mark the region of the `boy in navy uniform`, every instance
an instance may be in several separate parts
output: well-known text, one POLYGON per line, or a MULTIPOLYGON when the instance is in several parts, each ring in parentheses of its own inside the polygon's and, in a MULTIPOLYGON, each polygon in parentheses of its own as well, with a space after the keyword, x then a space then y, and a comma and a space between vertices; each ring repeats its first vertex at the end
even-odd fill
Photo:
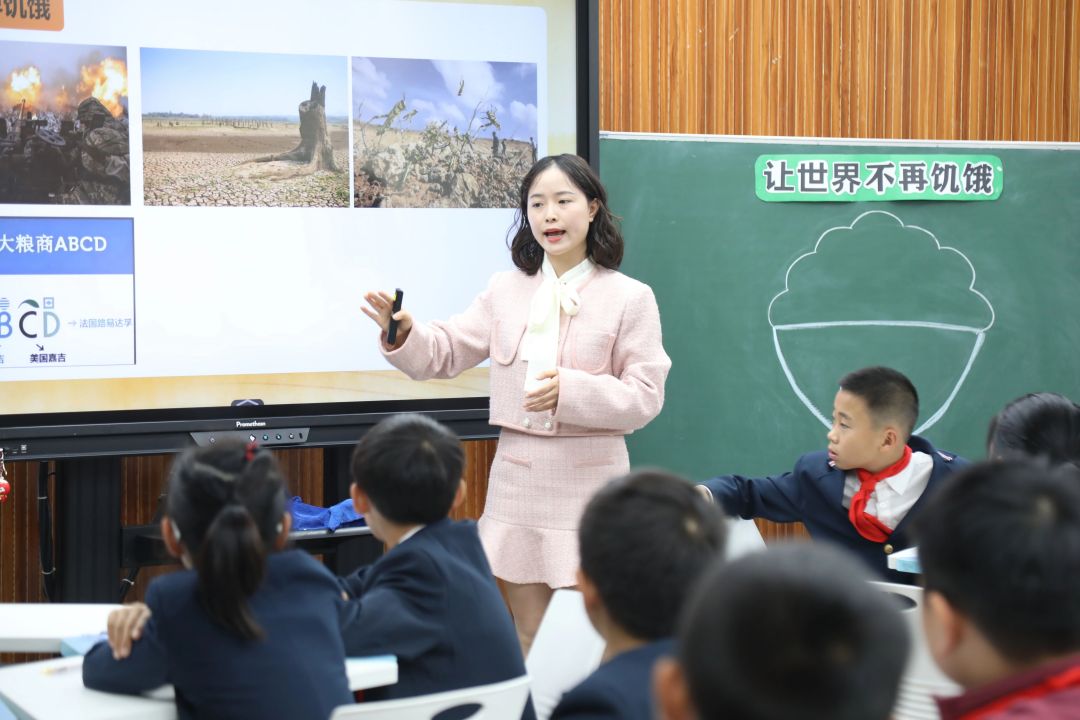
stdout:
POLYGON ((724 520, 714 507, 704 501, 686 480, 660 471, 639 471, 615 480, 604 487, 588 503, 579 528, 580 562, 578 582, 590 621, 608 645, 601 666, 577 686, 565 693, 551 716, 552 720, 652 720, 654 707, 651 691, 651 672, 656 659, 671 652, 675 623, 688 592, 708 565, 721 556, 725 535, 724 520))
POLYGON ((1080 474, 1073 464, 1053 468, 1027 459, 979 464, 947 481, 914 526, 925 589, 924 626, 928 648, 940 668, 967 691, 960 696, 938 700, 942 720, 1080 719, 1080 474))
POLYGON ((909 575, 887 569, 887 555, 910 545, 906 521, 915 516, 939 481, 965 463, 952 454, 935 449, 927 440, 912 434, 918 414, 918 392, 907 377, 891 368, 869 367, 844 375, 835 398, 827 449, 800 456, 793 471, 774 477, 748 478, 735 475, 719 476, 698 485, 730 514, 746 518, 760 517, 777 522, 803 522, 813 537, 835 542, 857 553, 875 572, 894 582, 912 582, 909 575))
POLYGON ((858 561, 831 547, 801 543, 777 547, 709 568, 688 601, 679 624, 675 657, 660 659, 653 674, 659 717, 665 720, 885 720, 891 715, 910 645, 906 624, 891 597, 867 582, 871 575, 858 561))
MULTIPOLYGON (((353 453, 351 494, 357 511, 365 518, 374 535, 385 543, 387 551, 378 561, 341 580, 356 613, 344 630, 345 649, 349 656, 392 654, 398 659, 398 683, 364 692, 366 701, 403 698, 499 682, 526 674, 514 625, 493 577, 473 521, 452 522, 446 515, 463 497, 462 473, 465 455, 456 436, 444 426, 422 415, 397 415, 380 422, 361 439, 353 453)), ((523 717, 534 718, 531 701, 523 717)))

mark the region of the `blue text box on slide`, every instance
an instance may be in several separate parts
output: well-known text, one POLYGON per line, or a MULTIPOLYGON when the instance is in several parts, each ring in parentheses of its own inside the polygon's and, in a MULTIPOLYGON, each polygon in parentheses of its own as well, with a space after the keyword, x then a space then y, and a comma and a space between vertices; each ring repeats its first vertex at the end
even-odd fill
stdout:
POLYGON ((135 321, 133 220, 129 218, 9 218, 0 218, 0 369, 7 380, 42 379, 64 372, 63 368, 126 365, 135 364, 135 321))
POLYGON ((129 218, 16 218, 0 218, 0 275, 134 274, 133 220, 129 218))

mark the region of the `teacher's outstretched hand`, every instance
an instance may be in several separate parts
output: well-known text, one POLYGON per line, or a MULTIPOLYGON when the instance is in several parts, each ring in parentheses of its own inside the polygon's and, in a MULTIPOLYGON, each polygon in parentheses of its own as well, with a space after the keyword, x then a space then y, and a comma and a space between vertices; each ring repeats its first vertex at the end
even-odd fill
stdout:
POLYGON ((370 307, 361 307, 362 312, 374 321, 381 329, 384 336, 384 345, 390 349, 395 349, 404 343, 413 325, 413 319, 410 313, 403 309, 396 313, 392 312, 394 298, 392 293, 379 291, 365 293, 364 297, 370 307), (385 335, 388 331, 392 319, 399 321, 395 345, 390 346, 385 343, 385 335))

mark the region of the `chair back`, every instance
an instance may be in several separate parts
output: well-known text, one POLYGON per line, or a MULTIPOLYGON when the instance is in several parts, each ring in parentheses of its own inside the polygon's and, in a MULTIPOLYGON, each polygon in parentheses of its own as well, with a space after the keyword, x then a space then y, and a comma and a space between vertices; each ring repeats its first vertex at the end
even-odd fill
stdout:
POLYGON ((563 694, 578 684, 599 667, 605 647, 605 642, 592 626, 585 609, 582 595, 578 590, 560 589, 555 591, 542 619, 525 664, 526 670, 531 680, 533 704, 538 720, 548 720, 563 694))
POLYGON ((464 706, 478 706, 474 713, 468 716, 468 720, 516 720, 521 717, 529 695, 529 676, 523 676, 506 681, 456 690, 401 699, 371 702, 340 706, 334 710, 330 720, 429 720, 443 711, 464 706))
POLYGON ((870 583, 884 592, 900 596, 900 602, 909 605, 900 611, 906 622, 911 640, 911 651, 902 678, 892 718, 896 720, 938 720, 939 714, 932 696, 951 696, 959 693, 961 688, 941 672, 931 656, 924 636, 922 618, 924 593, 921 587, 874 581, 870 583))

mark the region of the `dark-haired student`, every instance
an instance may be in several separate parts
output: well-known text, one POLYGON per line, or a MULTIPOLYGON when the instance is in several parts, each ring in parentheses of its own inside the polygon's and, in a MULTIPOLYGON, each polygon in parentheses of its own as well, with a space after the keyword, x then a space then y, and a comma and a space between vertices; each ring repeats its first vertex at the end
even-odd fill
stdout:
POLYGON ((942 670, 966 690, 961 696, 938 701, 942 720, 1080 720, 1080 480, 1074 467, 1050 468, 1039 462, 1014 460, 979 464, 946 482, 914 526, 925 588, 924 627, 930 652, 942 670))
POLYGON ((172 683, 180 718, 307 718, 325 720, 335 707, 353 702, 345 672, 345 653, 342 638, 344 603, 336 578, 302 550, 283 550, 291 524, 284 479, 271 453, 237 443, 223 442, 181 454, 172 466, 161 529, 168 551, 181 559, 186 569, 151 581, 144 604, 137 603, 109 615, 109 640, 92 648, 83 663, 83 682, 89 689, 135 694, 172 683))
POLYGON ((749 478, 736 475, 719 476, 700 484, 727 513, 745 518, 761 517, 776 522, 804 522, 811 536, 839 544, 859 555, 876 573, 893 582, 911 583, 911 575, 887 569, 887 555, 911 545, 907 524, 926 504, 925 499, 942 479, 967 462, 936 448, 928 440, 912 434, 919 412, 917 391, 909 379, 898 371, 883 367, 868 367, 843 376, 834 400, 832 427, 827 434, 828 448, 800 456, 792 471, 773 477, 749 478))
POLYGON ((1028 394, 1014 400, 1004 407, 990 422, 987 440, 987 456, 994 459, 1015 458, 1039 458, 1052 465, 1067 464, 1080 467, 1080 405, 1059 394, 1043 392, 1028 394))
POLYGON ((891 598, 866 582, 871 575, 851 557, 829 546, 804 544, 778 547, 710 568, 693 593, 680 620, 675 657, 659 660, 653 677, 661 719, 670 720, 887 720, 893 707, 910 645, 906 626, 891 598))
POLYGON ((688 481, 661 471, 645 470, 614 480, 598 492, 586 507, 579 530, 581 566, 578 572, 578 583, 590 621, 607 644, 601 667, 563 696, 552 715, 552 720, 585 720, 589 719, 650 720, 654 706, 651 690, 652 667, 659 657, 671 652, 674 627, 687 594, 707 566, 721 556, 725 537, 724 520, 718 511, 695 491, 688 481))
MULTIPOLYGON (((363 514, 374 535, 387 546, 382 558, 341 580, 357 612, 343 634, 349 656, 392 654, 398 658, 398 683, 365 692, 365 700, 397 699, 492 683, 523 676, 525 669, 515 630, 482 548, 474 522, 449 520, 448 513, 462 497, 464 453, 458 438, 446 427, 423 415, 396 415, 380 422, 363 436, 353 452, 351 493, 357 512, 363 514)), ((530 700, 523 717, 534 718, 530 700)))

